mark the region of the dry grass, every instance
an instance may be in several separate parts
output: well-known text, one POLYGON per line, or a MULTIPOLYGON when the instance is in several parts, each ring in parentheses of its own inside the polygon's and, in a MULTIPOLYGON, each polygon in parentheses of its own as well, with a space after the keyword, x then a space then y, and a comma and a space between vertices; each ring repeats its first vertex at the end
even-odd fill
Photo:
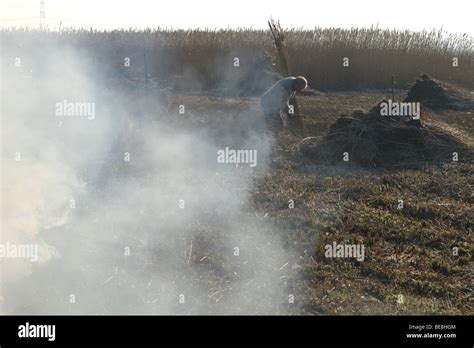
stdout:
MULTIPOLYGON (((280 160, 254 190, 254 203, 259 213, 268 212, 277 228, 288 231, 282 236, 287 247, 298 252, 301 257, 297 278, 290 282, 290 289, 300 301, 295 313, 327 314, 473 314, 473 308, 469 301, 471 290, 473 203, 472 195, 474 163, 455 163, 416 170, 365 170, 356 167, 338 166, 312 166, 298 156, 294 148, 298 139, 280 135, 280 160), (328 259, 324 257, 324 244, 337 243, 358 243, 366 245, 366 258, 364 262, 348 259, 328 259), (288 199, 295 200, 295 209, 288 209, 288 199), (459 255, 454 257, 451 250, 455 246, 459 248, 459 255), (398 209, 398 199, 404 200, 404 209, 398 209), (398 303, 399 295, 403 295, 404 303, 398 303)), ((377 101, 386 96, 380 93, 362 94, 353 93, 301 98, 302 112, 315 116, 308 119, 308 127, 313 135, 323 135, 341 113, 347 113, 351 109, 368 109, 377 101)), ((466 132, 472 134, 472 127, 468 115, 453 111, 440 114, 431 113, 432 122, 448 122, 454 131, 461 117, 468 118, 464 124, 466 132)))
MULTIPOLYGON (((287 249, 299 256, 295 266, 297 274, 287 281, 288 292, 295 294, 296 304, 288 309, 294 313, 344 314, 474 314, 470 299, 472 288, 472 249, 474 164, 456 163, 417 170, 379 171, 333 166, 314 167, 296 154, 296 145, 299 139, 284 132, 277 134, 279 146, 273 155, 271 167, 266 176, 257 183, 252 193, 253 204, 248 213, 268 216, 287 249), (364 262, 349 260, 327 260, 323 254, 323 245, 332 241, 366 244, 368 256, 364 262), (396 209, 399 198, 405 201, 404 209, 396 209), (295 200, 295 209, 288 209, 288 199, 295 200), (459 247, 459 256, 452 256, 452 246, 459 247), (405 303, 397 304, 398 295, 404 295, 405 303)), ((447 41, 436 33, 391 32, 377 29, 363 30, 317 29, 313 31, 293 31, 286 33, 292 71, 309 77, 315 87, 325 89, 387 88, 392 74, 396 75, 400 86, 418 76, 420 69, 441 79, 473 88, 472 37, 455 37, 447 41), (340 61, 343 56, 350 57, 352 69, 344 70, 340 61), (453 54, 459 57, 460 67, 455 69, 450 65, 453 54)), ((239 77, 229 72, 230 57, 239 56, 243 67, 251 63, 257 49, 270 49, 272 43, 267 32, 243 30, 237 31, 120 31, 108 33, 68 29, 59 34, 19 31, 2 31, 3 41, 9 49, 4 57, 28 56, 39 48, 48 49, 47 42, 57 41, 81 48, 106 73, 114 75, 121 69, 122 57, 131 56, 134 73, 140 73, 144 50, 149 58, 150 74, 158 80, 171 80, 174 74, 187 73, 198 81, 202 88, 211 88, 239 77)), ((197 131, 201 128, 209 129, 209 137, 222 139, 214 124, 221 123, 225 132, 237 129, 241 132, 258 129, 254 108, 259 102, 253 99, 230 99, 196 96, 173 96, 169 113, 175 112, 178 104, 185 103, 188 111, 177 126, 197 131)), ((182 246, 184 263, 204 277, 199 282, 212 281, 207 302, 218 302, 227 279, 234 277, 236 267, 221 249, 222 244, 218 225, 202 224, 195 238, 182 246)), ((372 92, 352 92, 298 98, 302 113, 311 116, 305 119, 309 136, 323 135, 340 114, 350 114, 356 109, 367 110, 387 94, 372 92)), ((464 111, 445 110, 428 116, 472 135, 474 127, 472 115, 464 111)), ((232 139, 236 145, 245 134, 237 133, 232 139)), ((42 63, 23 59, 27 67, 42 63)), ((402 100, 405 94, 397 93, 396 100, 402 100)))
MULTIPOLYGON (((281 131, 277 136, 280 144, 275 150, 267 175, 257 182, 252 192, 253 204, 258 216, 267 216, 286 248, 297 255, 296 273, 287 280, 287 292, 295 295, 295 305, 288 305, 288 312, 296 314, 473 314, 473 308, 469 301, 471 289, 473 206, 474 165, 470 162, 428 167, 421 170, 406 170, 378 171, 336 166, 322 166, 314 167, 298 156, 295 147, 300 139, 281 131), (348 259, 328 259, 324 257, 324 245, 334 241, 341 243, 363 243, 366 247, 366 258, 364 262, 348 259), (288 199, 294 199, 295 209, 288 209, 288 199), (452 256, 453 246, 459 247, 459 256, 452 256), (404 199, 404 209, 398 209, 398 199, 404 199), (403 295, 404 303, 397 303, 399 295, 403 295)), ((368 109, 386 95, 382 93, 341 93, 322 96, 300 98, 302 113, 313 115, 307 122, 312 135, 322 135, 341 113, 349 113, 355 109, 368 109)), ((249 110, 245 117, 248 122, 259 115, 252 115, 251 109, 255 102, 251 97, 241 101, 218 98, 181 96, 174 99, 171 104, 176 105, 185 101, 196 110, 192 117, 211 127, 217 120, 208 116, 207 110, 227 110, 217 118, 220 122, 229 122, 229 130, 240 121, 230 116, 243 109, 249 110)), ((453 111, 440 114, 431 114, 433 121, 448 122, 454 130, 463 114, 453 111)), ((217 247, 207 242, 195 249, 199 259, 207 255, 218 257, 217 247)), ((221 267, 227 264, 223 259, 208 266, 218 271, 217 280, 232 272, 221 267)), ((465 128, 471 134, 473 125, 466 121, 465 128)), ((396 99, 401 100, 405 94, 399 94, 396 99)), ((216 243, 217 239, 208 235, 216 243)))
POLYGON ((465 141, 468 137, 457 137, 454 132, 433 122, 427 122, 423 119, 416 121, 403 121, 398 117, 386 117, 380 116, 380 102, 368 112, 356 111, 350 116, 339 117, 331 126, 327 134, 321 137, 307 137, 298 146, 299 151, 313 162, 317 164, 343 164, 350 165, 354 164, 369 168, 418 168, 431 164, 444 164, 452 162, 454 152, 458 155, 457 162, 472 162, 474 158, 474 150, 465 141), (347 154, 346 163, 343 159, 343 154, 347 154))
MULTIPOLYGON (((169 31, 160 29, 139 31, 127 30, 104 32, 92 30, 64 29, 60 32, 43 32, 18 29, 1 31, 3 45, 7 48, 5 58, 23 56, 25 64, 37 65, 42 63, 29 60, 29 55, 36 52, 35 46, 47 50, 50 43, 66 44, 80 49, 91 58, 91 63, 98 65, 98 70, 112 76, 123 72, 123 57, 130 57, 132 62, 132 73, 143 78, 143 53, 147 54, 150 76, 166 84, 173 84, 176 75, 185 75, 187 80, 193 80, 193 87, 206 89, 235 86, 237 80, 250 70, 259 53, 266 51, 273 53, 272 40, 269 31, 248 29, 211 31, 195 30, 185 30, 169 31), (233 57, 240 57, 239 69, 233 67, 233 57)), ((351 90, 363 88, 390 88, 391 76, 395 75, 397 87, 404 88, 423 72, 430 74, 441 80, 472 88, 474 71, 473 50, 473 37, 465 35, 446 34, 441 31, 423 32, 384 30, 376 28, 362 29, 315 28, 314 30, 290 30, 285 32, 290 71, 294 74, 306 76, 313 87, 323 90, 351 90), (342 62, 343 57, 349 58, 350 67, 344 68, 342 62), (459 67, 452 67, 452 57, 458 57, 459 67)))
POLYGON ((469 273, 472 266, 472 237, 469 232, 473 229, 472 200, 468 187, 472 187, 473 164, 418 171, 405 171, 379 175, 375 174, 323 169, 306 174, 289 170, 279 170, 272 173, 255 189, 255 202, 260 212, 270 212, 276 225, 289 231, 284 237, 287 247, 300 253, 301 258, 298 278, 294 279, 292 290, 299 300, 299 312, 321 314, 472 314, 473 310, 469 300, 471 283, 469 273), (366 248, 366 259, 362 262, 349 259, 328 259, 324 257, 324 245, 334 243, 364 244, 366 248), (295 200, 295 208, 290 210, 284 204, 291 198, 295 200), (398 199, 404 199, 405 209, 397 209, 398 199), (452 256, 452 249, 456 245, 459 249, 459 256, 452 256), (398 294, 404 295, 404 303, 397 303, 398 294))

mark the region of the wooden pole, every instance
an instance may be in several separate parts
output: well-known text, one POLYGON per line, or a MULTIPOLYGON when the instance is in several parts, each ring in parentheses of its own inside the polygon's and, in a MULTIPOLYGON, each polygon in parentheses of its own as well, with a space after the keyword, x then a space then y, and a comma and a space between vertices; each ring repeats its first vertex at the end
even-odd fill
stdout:
MULTIPOLYGON (((289 66, 287 59, 285 55, 284 42, 284 36, 283 31, 279 22, 272 19, 269 19, 268 23, 273 39, 276 48, 277 54, 278 66, 281 74, 286 77, 291 76, 289 66)), ((288 122, 290 130, 298 135, 305 136, 306 130, 304 126, 304 123, 301 117, 292 117, 291 114, 288 118, 288 122)), ((294 114, 300 114, 299 106, 296 99, 296 96, 295 96, 289 100, 289 104, 294 106, 293 107, 294 114)))

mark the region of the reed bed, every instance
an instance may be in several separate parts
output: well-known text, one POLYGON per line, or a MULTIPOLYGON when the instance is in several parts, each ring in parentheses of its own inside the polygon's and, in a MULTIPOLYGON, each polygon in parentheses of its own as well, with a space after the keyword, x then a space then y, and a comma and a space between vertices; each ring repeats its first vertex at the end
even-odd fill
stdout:
MULTIPOLYGON (((163 29, 98 31, 93 29, 64 28, 59 31, 45 31, 17 28, 1 30, 3 55, 7 57, 26 56, 54 47, 65 45, 76 48, 85 53, 106 75, 122 73, 124 57, 130 57, 132 64, 130 70, 138 75, 142 74, 144 67, 144 54, 147 58, 149 75, 165 84, 170 83, 179 75, 198 82, 201 89, 215 89, 225 85, 230 85, 250 71, 258 56, 266 52, 274 57, 274 50, 270 33, 265 30, 244 29, 232 30, 169 30, 163 29), (239 68, 234 67, 235 57, 239 58, 239 68)), ((285 30, 287 52, 290 69, 293 73, 306 76, 312 87, 322 90, 350 90, 391 88, 391 78, 395 77, 395 87, 403 89, 423 72, 442 80, 468 88, 474 88, 474 38, 466 34, 450 34, 440 30, 414 32, 406 30, 387 30, 373 27, 360 29, 318 28, 311 30, 285 30), (349 67, 343 67, 343 58, 349 58, 349 67), (452 65, 454 57, 458 62, 458 67, 452 65)), ((30 64, 41 64, 35 61, 30 64)))

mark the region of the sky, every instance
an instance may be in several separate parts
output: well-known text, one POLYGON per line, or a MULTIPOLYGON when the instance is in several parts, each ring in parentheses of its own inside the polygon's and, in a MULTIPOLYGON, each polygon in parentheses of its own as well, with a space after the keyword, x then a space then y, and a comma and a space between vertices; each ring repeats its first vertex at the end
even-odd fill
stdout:
MULTIPOLYGON (((58 29, 60 24, 64 26, 89 27, 100 29, 159 27, 172 28, 232 28, 243 27, 266 28, 266 23, 270 16, 280 20, 284 27, 302 27, 306 28, 323 27, 368 27, 377 25, 382 28, 391 28, 417 30, 439 28, 452 32, 474 34, 474 26, 472 18, 474 11, 474 0, 443 1, 435 0, 398 0, 394 1, 378 0, 286 0, 169 0, 165 1, 141 0, 45 0, 46 22, 50 29, 58 29)), ((20 26, 39 27, 40 0, 0 0, 0 23, 2 27, 20 26)))

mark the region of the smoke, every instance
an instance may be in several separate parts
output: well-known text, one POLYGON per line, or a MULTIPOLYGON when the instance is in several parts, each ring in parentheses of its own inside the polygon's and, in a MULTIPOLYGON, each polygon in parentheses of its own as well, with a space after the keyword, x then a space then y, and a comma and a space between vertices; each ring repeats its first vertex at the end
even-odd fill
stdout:
POLYGON ((1 313, 13 314, 123 313, 128 314, 267 314, 286 313, 288 300, 286 281, 288 276, 290 256, 280 243, 277 231, 267 218, 254 212, 249 191, 265 174, 274 139, 254 126, 259 122, 255 110, 243 110, 255 114, 255 121, 234 115, 227 121, 214 117, 215 110, 208 110, 210 121, 200 125, 187 113, 180 115, 177 110, 165 111, 153 104, 143 112, 135 112, 140 99, 114 86, 97 72, 88 56, 70 47, 50 44, 39 52, 20 53, 17 47, 2 47, 2 92, 1 245, 38 246, 38 259, 35 263, 27 257, 5 257, 1 259, 1 313), (226 149, 257 151, 257 167, 244 163, 217 163, 217 152, 226 149), (17 56, 22 59, 20 66, 15 66, 17 56))

